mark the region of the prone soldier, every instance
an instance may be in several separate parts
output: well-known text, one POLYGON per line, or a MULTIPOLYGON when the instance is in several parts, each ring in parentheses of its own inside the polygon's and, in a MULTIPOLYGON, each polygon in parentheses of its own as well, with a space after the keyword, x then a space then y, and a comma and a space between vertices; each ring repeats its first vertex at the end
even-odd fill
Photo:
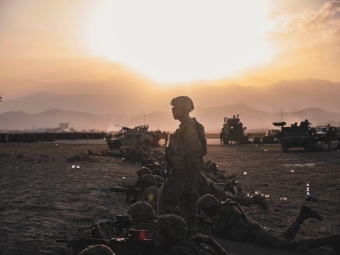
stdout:
POLYGON ((220 202, 225 201, 228 199, 232 200, 244 206, 248 206, 248 207, 254 204, 256 204, 260 206, 264 209, 268 209, 268 205, 264 199, 261 195, 256 195, 252 197, 247 197, 239 195, 239 193, 235 194, 230 194, 232 193, 227 192, 222 188, 218 187, 214 182, 209 179, 201 172, 198 175, 197 179, 199 194, 200 198, 201 197, 207 194, 210 194, 216 197, 220 202))
POLYGON ((161 249, 164 251, 165 255, 180 255, 184 254, 189 255, 197 255, 201 254, 210 255, 228 255, 228 253, 216 242, 211 238, 207 236, 199 234, 187 238, 188 232, 186 223, 183 218, 179 216, 171 214, 159 216, 158 223, 158 227, 156 237, 155 237, 159 244, 161 249))
POLYGON ((150 174, 147 174, 143 176, 141 180, 141 184, 139 190, 139 197, 138 195, 137 201, 143 201, 147 202, 153 206, 154 208, 157 204, 157 202, 159 186, 157 186, 157 180, 155 176, 150 174))
POLYGON ((323 219, 319 214, 308 207, 303 205, 298 216, 283 233, 279 236, 272 234, 266 228, 255 222, 250 221, 247 215, 238 204, 229 200, 225 202, 219 203, 218 199, 213 196, 208 194, 201 197, 198 203, 198 208, 204 211, 204 213, 212 219, 212 227, 206 231, 216 236, 222 237, 235 240, 254 243, 256 244, 269 246, 275 248, 299 252, 303 252, 323 246, 328 245, 339 255, 340 253, 340 236, 337 234, 320 238, 312 238, 296 240, 293 240, 302 223, 309 218, 314 218, 320 221, 323 219))
POLYGON ((155 212, 152 207, 149 203, 142 201, 140 201, 135 203, 129 208, 128 213, 131 218, 131 224, 126 234, 128 234, 130 229, 137 230, 147 230, 148 232, 146 239, 153 239, 156 233, 157 229, 156 216, 155 212))

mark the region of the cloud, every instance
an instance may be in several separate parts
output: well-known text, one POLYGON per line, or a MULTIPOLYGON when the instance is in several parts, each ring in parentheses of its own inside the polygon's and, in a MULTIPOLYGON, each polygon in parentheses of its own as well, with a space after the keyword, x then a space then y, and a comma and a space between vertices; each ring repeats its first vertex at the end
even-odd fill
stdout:
MULTIPOLYGON (((326 79, 335 82, 340 81, 340 41, 340 1, 333 1, 325 3, 316 10, 308 9, 299 12, 291 13, 284 11, 274 11, 267 16, 271 23, 271 30, 267 33, 267 38, 277 51, 276 55, 271 59, 270 63, 247 70, 242 74, 246 76, 245 81, 252 82, 254 75, 263 77, 263 82, 267 81, 267 84, 280 80, 287 79, 307 79, 311 78, 318 79, 326 79)), ((261 85, 267 85, 262 83, 261 85)))
POLYGON ((337 42, 339 39, 339 34, 338 30, 340 26, 340 1, 326 2, 319 10, 304 9, 306 10, 297 14, 280 13, 276 12, 276 16, 273 16, 272 20, 273 24, 273 28, 267 37, 274 42, 280 44, 281 47, 301 47, 322 41, 333 42, 337 42))

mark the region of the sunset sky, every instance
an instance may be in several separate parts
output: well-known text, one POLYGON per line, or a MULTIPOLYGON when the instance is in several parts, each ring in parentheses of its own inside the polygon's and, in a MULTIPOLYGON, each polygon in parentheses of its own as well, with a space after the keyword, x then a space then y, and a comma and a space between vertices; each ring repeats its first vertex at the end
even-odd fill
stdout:
POLYGON ((30 0, 1 0, 0 6, 0 95, 11 99, 34 90, 39 85, 41 89, 47 83, 70 80, 102 79, 111 75, 111 68, 103 68, 110 62, 119 64, 163 86, 205 80, 221 80, 225 85, 234 84, 246 86, 266 86, 281 80, 304 79, 323 79, 340 83, 340 1, 308 0, 235 0, 207 1, 89 0, 30 0))

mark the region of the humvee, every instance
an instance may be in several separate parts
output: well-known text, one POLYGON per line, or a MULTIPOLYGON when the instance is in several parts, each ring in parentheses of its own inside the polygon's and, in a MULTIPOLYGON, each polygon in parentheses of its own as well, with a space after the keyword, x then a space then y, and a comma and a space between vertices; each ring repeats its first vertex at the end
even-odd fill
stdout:
POLYGON ((240 121, 239 115, 238 114, 236 118, 234 114, 233 118, 229 118, 225 117, 223 127, 221 131, 221 139, 223 140, 223 144, 227 144, 230 142, 240 143, 241 139, 245 139, 244 130, 246 130, 246 127, 243 127, 243 123, 241 122, 240 121))
POLYGON ((141 125, 133 128, 123 127, 121 129, 118 133, 114 135, 111 139, 107 140, 108 147, 111 149, 119 149, 124 146, 125 147, 132 147, 138 145, 142 145, 151 146, 153 139, 153 135, 148 130, 148 125, 141 125))
POLYGON ((312 124, 303 120, 298 126, 296 122, 290 126, 285 127, 286 123, 284 122, 274 122, 273 125, 276 126, 281 126, 281 130, 279 134, 281 145, 282 151, 286 153, 288 149, 301 147, 305 149, 307 151, 311 151, 314 149, 315 145, 314 133, 310 126, 308 126, 312 124))

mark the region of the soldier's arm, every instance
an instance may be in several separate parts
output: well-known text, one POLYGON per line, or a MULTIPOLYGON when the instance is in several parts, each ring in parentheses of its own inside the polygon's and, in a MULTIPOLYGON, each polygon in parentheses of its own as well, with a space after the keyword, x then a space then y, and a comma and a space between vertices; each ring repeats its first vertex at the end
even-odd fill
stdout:
POLYGON ((187 124, 183 126, 183 134, 184 134, 182 138, 184 142, 178 143, 176 143, 173 148, 173 152, 178 155, 195 155, 201 148, 201 142, 199 138, 199 135, 197 131, 196 126, 194 122, 188 122, 187 124))

